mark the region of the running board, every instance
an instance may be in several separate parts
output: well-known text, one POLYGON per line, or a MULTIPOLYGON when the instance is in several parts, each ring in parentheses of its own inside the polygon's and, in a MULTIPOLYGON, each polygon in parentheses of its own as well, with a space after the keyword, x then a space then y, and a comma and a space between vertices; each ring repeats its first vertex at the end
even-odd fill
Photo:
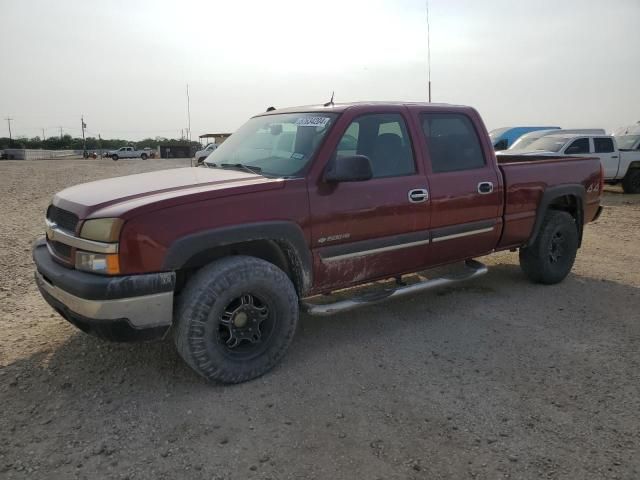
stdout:
POLYGON ((323 303, 301 302, 302 310, 311 315, 326 316, 351 310, 356 308, 381 302, 392 298, 396 298, 472 279, 480 276, 486 274, 488 270, 486 265, 474 260, 466 260, 463 271, 445 275, 439 278, 427 279, 408 285, 368 292, 343 300, 338 301, 331 303, 323 303))

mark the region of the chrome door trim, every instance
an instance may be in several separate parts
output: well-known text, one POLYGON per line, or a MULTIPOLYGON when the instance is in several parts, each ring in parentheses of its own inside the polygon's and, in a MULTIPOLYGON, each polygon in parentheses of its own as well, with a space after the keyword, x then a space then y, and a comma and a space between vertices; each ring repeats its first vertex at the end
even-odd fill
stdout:
POLYGON ((327 257, 322 259, 324 263, 349 259, 367 255, 386 252, 400 249, 429 244, 431 240, 426 239, 424 240, 416 241, 412 242, 381 247, 373 249, 354 252, 331 257, 327 257))
POLYGON ((490 227, 468 231, 444 236, 438 237, 433 238, 432 242, 435 243, 443 241, 479 234, 486 233, 490 232, 494 230, 495 226, 490 227))

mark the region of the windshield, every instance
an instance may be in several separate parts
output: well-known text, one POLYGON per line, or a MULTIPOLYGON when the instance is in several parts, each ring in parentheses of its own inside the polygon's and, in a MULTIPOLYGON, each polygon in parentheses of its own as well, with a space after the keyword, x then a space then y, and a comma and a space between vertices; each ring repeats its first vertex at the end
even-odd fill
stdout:
POLYGON ((619 149, 624 150, 628 150, 633 148, 636 143, 640 140, 640 135, 626 135, 622 136, 616 136, 615 139, 619 149))
POLYGON ((536 140, 532 142, 528 145, 527 150, 532 151, 540 151, 559 152, 566 143, 574 137, 545 136, 536 140))
POLYGON ((529 137, 526 135, 521 137, 512 144, 509 148, 509 150, 522 150, 530 146, 534 142, 539 139, 545 135, 533 136, 529 137))
POLYGON ((337 114, 329 113, 292 113, 260 116, 252 118, 209 155, 205 161, 208 166, 220 167, 241 165, 252 168, 264 175, 281 177, 297 175, 305 168, 334 122, 337 114))

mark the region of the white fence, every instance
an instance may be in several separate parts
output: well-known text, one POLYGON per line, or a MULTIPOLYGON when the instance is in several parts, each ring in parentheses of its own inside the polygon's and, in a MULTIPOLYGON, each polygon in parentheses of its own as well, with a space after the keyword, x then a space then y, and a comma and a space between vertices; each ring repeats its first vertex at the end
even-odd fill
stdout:
POLYGON ((82 157, 82 150, 53 150, 31 149, 4 149, 4 158, 18 160, 33 160, 46 159, 67 158, 82 157))

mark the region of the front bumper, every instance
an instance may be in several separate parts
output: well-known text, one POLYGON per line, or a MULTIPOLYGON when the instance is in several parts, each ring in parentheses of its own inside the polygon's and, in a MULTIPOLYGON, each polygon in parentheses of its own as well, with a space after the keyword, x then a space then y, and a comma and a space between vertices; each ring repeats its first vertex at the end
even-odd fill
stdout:
POLYGON ((107 277, 73 270, 56 263, 52 258, 43 239, 35 243, 33 249, 33 258, 37 269, 35 273, 36 283, 45 300, 68 321, 87 333, 114 341, 126 341, 145 340, 162 337, 171 325, 173 310, 173 292, 175 285, 175 272, 168 272, 138 275, 107 277))

